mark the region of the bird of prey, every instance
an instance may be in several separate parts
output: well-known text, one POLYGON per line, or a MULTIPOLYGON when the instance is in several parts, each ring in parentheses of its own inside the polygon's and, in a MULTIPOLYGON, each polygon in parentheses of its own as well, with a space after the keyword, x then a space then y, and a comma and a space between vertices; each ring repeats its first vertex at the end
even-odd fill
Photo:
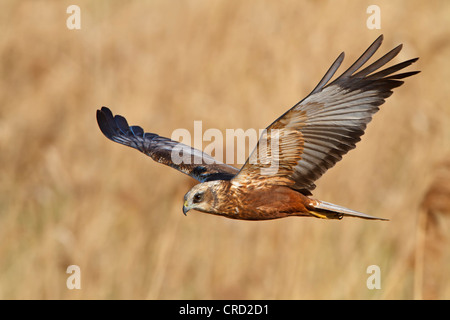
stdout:
POLYGON ((103 107, 97 111, 97 122, 104 135, 113 141, 136 149, 151 157, 156 161, 176 169, 194 178, 200 182, 184 195, 183 214, 193 209, 202 212, 234 219, 249 220, 266 220, 294 216, 307 216, 328 219, 340 219, 345 216, 367 219, 384 220, 331 203, 312 198, 312 192, 315 187, 315 181, 338 162, 349 150, 353 149, 364 133, 365 128, 379 108, 392 93, 392 89, 404 84, 401 80, 418 73, 419 71, 396 73, 415 62, 418 58, 411 59, 380 70, 402 50, 401 44, 365 68, 360 69, 374 54, 380 46, 384 38, 381 34, 351 66, 333 81, 329 82, 340 66, 344 58, 344 53, 340 54, 317 85, 308 96, 296 104, 268 126, 261 136, 256 147, 240 170, 232 166, 219 162, 204 152, 153 133, 148 133, 138 126, 129 126, 125 118, 119 115, 114 116, 109 108, 103 107), (171 159, 174 151, 190 161, 175 162, 171 159), (270 166, 277 163, 275 170, 270 166))

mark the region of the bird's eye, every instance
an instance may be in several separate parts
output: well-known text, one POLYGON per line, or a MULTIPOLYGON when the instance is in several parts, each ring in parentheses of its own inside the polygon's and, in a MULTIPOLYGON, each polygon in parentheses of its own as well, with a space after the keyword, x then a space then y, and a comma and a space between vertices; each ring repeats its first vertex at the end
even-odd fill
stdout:
POLYGON ((203 193, 196 193, 193 198, 193 203, 200 203, 203 199, 203 193))

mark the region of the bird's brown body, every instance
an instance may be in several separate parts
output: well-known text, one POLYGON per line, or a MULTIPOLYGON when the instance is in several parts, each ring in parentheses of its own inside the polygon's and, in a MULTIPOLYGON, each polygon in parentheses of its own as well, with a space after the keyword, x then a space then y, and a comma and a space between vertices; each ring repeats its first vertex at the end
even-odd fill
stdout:
POLYGON ((344 215, 357 217, 366 219, 385 220, 387 219, 374 217, 339 206, 315 199, 305 195, 287 186, 257 184, 248 186, 241 185, 232 179, 231 181, 224 180, 220 180, 202 183, 195 186, 186 194, 183 206, 183 211, 185 214, 195 206, 196 210, 233 219, 246 220, 268 220, 294 216, 314 217, 326 219, 341 219, 344 215), (192 200, 198 192, 202 192, 204 198, 202 202, 196 205, 192 200))
POLYGON ((285 186, 279 186, 275 185, 268 187, 244 188, 236 185, 229 181, 222 181, 217 184, 217 193, 226 194, 226 198, 222 199, 215 199, 214 206, 214 212, 208 212, 215 214, 234 219, 251 220, 265 220, 281 218, 291 216, 306 216, 311 215, 309 207, 312 209, 310 203, 313 201, 299 192, 285 186))
POLYGON ((418 58, 408 60, 384 69, 380 70, 400 52, 402 45, 398 46, 365 68, 361 69, 380 47, 383 37, 379 36, 372 44, 349 68, 329 84, 343 60, 345 54, 341 53, 312 92, 273 122, 261 136, 256 147, 240 170, 236 168, 218 161, 201 151, 153 133, 147 133, 139 126, 128 126, 126 119, 118 115, 114 116, 108 108, 104 107, 97 111, 97 121, 102 132, 111 140, 137 149, 151 157, 156 161, 176 169, 200 181, 184 197, 183 214, 193 209, 203 212, 234 219, 249 220, 267 220, 293 216, 310 216, 328 219, 339 219, 346 216, 368 219, 385 220, 310 197, 315 186, 315 181, 337 162, 360 141, 366 127, 379 108, 392 93, 393 89, 403 84, 401 80, 418 73, 418 71, 396 73, 415 62, 418 58), (172 160, 173 153, 181 155, 181 164, 172 160))
POLYGON ((237 200, 238 205, 234 213, 236 217, 232 217, 232 213, 227 215, 227 217, 241 219, 259 219, 264 220, 281 218, 291 216, 306 216, 310 215, 308 207, 311 200, 299 192, 284 186, 277 186, 275 185, 268 188, 256 188, 250 191, 246 188, 236 188, 237 200))

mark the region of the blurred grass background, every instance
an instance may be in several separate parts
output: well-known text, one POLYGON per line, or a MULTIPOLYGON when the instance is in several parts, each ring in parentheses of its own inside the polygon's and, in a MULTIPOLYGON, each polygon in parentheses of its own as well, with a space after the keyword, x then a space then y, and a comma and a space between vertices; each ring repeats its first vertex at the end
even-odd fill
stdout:
POLYGON ((69 30, 66 25, 68 1, 1 1, 0 8, 0 299, 375 299, 450 298, 448 217, 450 176, 436 169, 450 157, 449 59, 450 55, 450 3, 446 1, 246 1, 204 0, 182 1, 76 1, 81 9, 81 30, 69 30), (195 181, 140 154, 108 141, 97 127, 94 111, 104 105, 151 132, 169 137, 177 127, 192 130, 194 120, 203 120, 203 129, 263 128, 311 91, 340 52, 346 51, 345 69, 382 33, 386 37, 377 57, 403 42, 405 48, 394 61, 398 62, 418 56, 421 60, 407 70, 422 70, 398 89, 377 114, 358 147, 319 180, 313 196, 373 215, 391 219, 390 223, 349 219, 338 221, 296 218, 262 222, 235 221, 194 212, 185 217, 181 213, 182 197, 195 181), (66 268, 73 263, 81 268, 81 290, 66 289, 66 268), (381 7, 381 30, 368 30, 366 8, 373 3, 381 7), (379 265, 381 272, 381 290, 369 290, 366 285, 368 265, 379 265))

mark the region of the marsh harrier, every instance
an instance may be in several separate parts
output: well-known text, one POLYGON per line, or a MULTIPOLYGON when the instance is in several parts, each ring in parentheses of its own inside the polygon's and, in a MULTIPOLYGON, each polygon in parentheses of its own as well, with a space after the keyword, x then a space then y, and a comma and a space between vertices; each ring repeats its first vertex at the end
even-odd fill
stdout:
POLYGON ((184 195, 183 214, 193 209, 203 212, 235 219, 252 220, 263 220, 294 216, 310 216, 328 219, 340 219, 344 216, 348 216, 369 219, 385 220, 310 197, 315 186, 314 182, 339 161, 349 150, 353 149, 364 133, 365 128, 379 108, 392 93, 392 89, 403 84, 401 80, 419 72, 415 71, 393 74, 416 62, 418 58, 411 59, 384 69, 379 70, 401 51, 401 44, 368 66, 361 70, 362 66, 373 56, 382 43, 383 36, 379 36, 354 64, 333 81, 329 83, 344 59, 344 53, 341 53, 311 93, 273 122, 261 136, 256 147, 240 170, 215 160, 209 155, 191 147, 153 133, 147 133, 139 126, 129 126, 125 118, 119 115, 114 116, 108 108, 104 107, 97 111, 98 125, 105 136, 113 141, 139 150, 158 162, 174 168, 196 179, 200 182, 184 195), (174 151, 190 161, 174 162, 172 156, 174 151), (276 170, 270 170, 272 163, 277 163, 276 170))

